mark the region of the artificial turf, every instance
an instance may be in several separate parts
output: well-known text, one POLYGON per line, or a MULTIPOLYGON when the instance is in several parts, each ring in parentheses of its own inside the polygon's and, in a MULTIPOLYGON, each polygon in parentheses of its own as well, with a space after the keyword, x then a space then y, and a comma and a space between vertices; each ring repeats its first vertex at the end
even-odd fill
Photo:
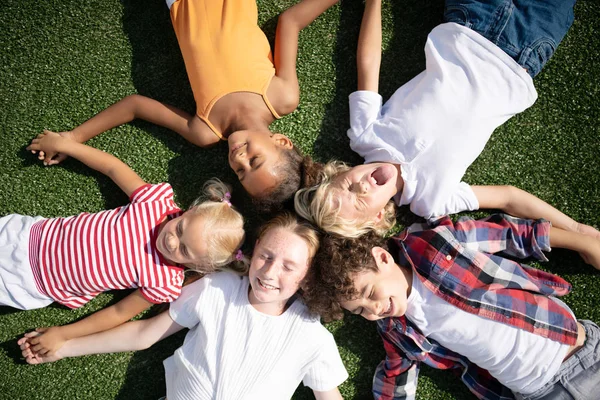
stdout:
MULTIPOLYGON (((57 167, 45 168, 23 149, 41 129, 68 130, 127 95, 138 92, 193 112, 195 106, 165 2, 142 0, 44 0, 5 0, 0 7, 0 215, 18 213, 27 215, 64 216, 116 207, 128 201, 112 182, 71 159, 57 167)), ((464 180, 472 184, 513 184, 536 195, 578 220, 600 228, 600 103, 600 4, 593 0, 579 0, 575 9, 575 23, 544 71, 534 80, 539 96, 536 104, 496 130, 479 159, 470 167, 464 180)), ((39 366, 27 366, 20 358, 15 339, 35 327, 69 323, 120 299, 125 293, 104 293, 78 311, 55 306, 33 311, 18 311, 0 306, 0 399, 156 399, 164 394, 164 376, 161 362, 182 343, 182 333, 142 352, 82 357, 39 366)), ((354 57, 362 10, 361 0, 343 0, 300 34, 298 69, 302 97, 298 110, 273 124, 271 129, 287 133, 300 148, 322 162, 334 158, 356 163, 361 161, 349 148, 345 132, 348 127, 347 97, 356 85, 354 57)), ((205 180, 215 175, 232 183, 236 177, 227 169, 225 144, 209 150, 196 148, 166 129, 137 121, 106 132, 88 143, 122 158, 148 182, 170 181, 181 206, 190 205, 205 180)), ((442 20, 443 0, 385 0, 384 5, 384 49, 380 89, 385 98, 424 68, 423 48, 427 33, 442 20)), ((345 321, 330 324, 350 376, 340 389, 346 399, 369 399, 372 373, 384 354, 373 324, 350 316, 345 321)), ((600 274, 569 251, 553 251, 550 262, 541 267, 560 274, 573 283, 574 291, 564 299, 578 317, 600 322, 600 274)), ((421 399, 464 399, 472 397, 453 374, 422 367, 417 397, 421 399)), ((277 15, 295 2, 287 0, 258 0, 260 24, 272 39, 277 15)), ((252 223, 256 221, 238 185, 234 194, 252 223)), ((312 398, 308 390, 300 388, 294 399, 312 398)))

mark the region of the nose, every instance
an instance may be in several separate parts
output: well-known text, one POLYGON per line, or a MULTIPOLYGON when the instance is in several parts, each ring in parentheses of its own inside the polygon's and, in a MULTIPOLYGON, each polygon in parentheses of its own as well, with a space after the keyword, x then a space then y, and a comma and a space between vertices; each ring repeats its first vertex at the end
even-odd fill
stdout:
POLYGON ((262 269, 262 276, 266 279, 273 279, 277 273, 277 269, 275 263, 271 262, 272 261, 267 261, 264 265, 262 269))
POLYGON ((167 235, 166 240, 166 245, 168 250, 172 252, 175 251, 178 245, 178 240, 176 236, 174 235, 167 235))
POLYGON ((358 181, 360 182, 356 182, 352 183, 352 191, 358 194, 366 194, 368 189, 366 183, 362 181, 358 181))

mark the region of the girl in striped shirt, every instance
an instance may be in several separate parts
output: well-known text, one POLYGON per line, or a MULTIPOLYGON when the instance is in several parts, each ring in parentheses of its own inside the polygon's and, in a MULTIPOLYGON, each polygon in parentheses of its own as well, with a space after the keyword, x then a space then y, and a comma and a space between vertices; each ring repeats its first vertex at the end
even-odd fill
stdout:
POLYGON ((41 335, 31 342, 39 354, 52 354, 68 339, 110 329, 127 321, 152 305, 175 300, 180 295, 185 267, 202 273, 215 271, 227 265, 245 271, 246 267, 236 260, 236 253, 244 241, 243 216, 231 207, 228 187, 216 179, 205 184, 206 201, 198 200, 184 213, 173 200, 173 191, 169 183, 147 184, 132 169, 112 155, 47 131, 33 140, 28 149, 34 153, 43 152, 47 155, 66 154, 111 178, 130 197, 130 203, 116 209, 67 217, 52 218, 32 217, 13 214, 0 218, 0 304, 26 310, 44 307, 55 301, 70 308, 81 307, 101 292, 116 289, 138 289, 117 303, 75 323, 59 327, 39 328, 41 335))

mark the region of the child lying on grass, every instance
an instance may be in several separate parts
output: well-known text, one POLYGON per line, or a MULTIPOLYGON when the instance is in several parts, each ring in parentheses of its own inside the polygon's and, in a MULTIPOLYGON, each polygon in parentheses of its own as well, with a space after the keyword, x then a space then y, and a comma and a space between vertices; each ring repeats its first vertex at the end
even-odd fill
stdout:
POLYGON ((462 181, 464 173, 480 154, 495 129, 511 117, 530 107, 538 97, 531 77, 539 73, 573 23, 573 0, 529 1, 505 1, 447 0, 444 15, 445 22, 432 30, 425 45, 426 70, 398 89, 384 105, 378 91, 381 50, 381 0, 367 0, 360 33, 357 58, 358 90, 350 95, 350 147, 365 159, 365 164, 351 168, 337 161, 326 165, 319 185, 302 189, 295 195, 296 212, 327 231, 354 238, 369 230, 385 233, 395 221, 394 205, 409 205, 412 212, 425 218, 432 219, 449 214, 482 208, 497 209, 524 218, 545 218, 557 227, 589 234, 600 238, 600 233, 594 228, 581 224, 531 194, 512 186, 472 186, 462 181))
POLYGON ((572 287, 562 278, 513 261, 505 257, 546 259, 544 253, 552 247, 577 250, 587 262, 600 270, 600 240, 554 227, 544 220, 525 220, 503 215, 494 215, 481 221, 463 217, 454 224, 447 216, 432 225, 415 224, 387 242, 372 232, 355 239, 332 236, 325 238, 308 281, 305 298, 309 307, 327 319, 342 317, 342 308, 376 322, 387 356, 377 367, 373 384, 373 393, 376 399, 415 399, 419 369, 422 364, 454 371, 477 397, 483 399, 597 399, 597 384, 600 380, 600 329, 591 321, 577 320, 570 308, 556 297, 566 295, 572 287))
POLYGON ((33 217, 14 214, 0 218, 0 305, 26 310, 44 307, 54 302, 73 308, 79 308, 102 292, 119 289, 137 289, 117 303, 70 325, 38 329, 39 335, 30 342, 37 353, 51 355, 68 339, 110 329, 129 320, 154 304, 174 301, 179 296, 186 268, 202 273, 212 272, 226 267, 245 272, 246 267, 236 261, 235 256, 245 237, 243 216, 231 206, 229 188, 217 179, 210 181, 205 185, 206 197, 198 200, 185 212, 174 203, 172 187, 167 183, 147 184, 131 168, 115 157, 100 150, 78 143, 52 132, 47 132, 34 139, 28 149, 34 152, 44 151, 48 155, 60 153, 68 155, 111 178, 130 198, 130 203, 112 210, 53 218, 33 217))

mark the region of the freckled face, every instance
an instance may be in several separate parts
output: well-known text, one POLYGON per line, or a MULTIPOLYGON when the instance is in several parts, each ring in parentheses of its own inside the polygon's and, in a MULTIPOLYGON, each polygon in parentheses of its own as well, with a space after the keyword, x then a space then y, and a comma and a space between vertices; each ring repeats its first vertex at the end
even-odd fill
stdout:
POLYGON ((276 175, 275 168, 280 162, 282 150, 294 148, 291 142, 285 135, 278 134, 274 134, 268 131, 235 131, 228 137, 229 155, 228 159, 230 167, 236 174, 240 182, 248 193, 253 197, 259 197, 265 193, 270 192, 279 182, 280 178, 276 175))
POLYGON ((284 310, 286 302, 298 291, 301 282, 308 270, 310 253, 306 242, 299 236, 283 228, 275 228, 266 232, 256 244, 252 258, 249 273, 249 278, 251 289, 249 295, 250 303, 265 314, 280 315, 284 310))
POLYGON ((208 254, 205 241, 201 240, 204 229, 204 219, 201 215, 190 212, 186 212, 178 217, 165 222, 158 235, 156 241, 156 246, 158 250, 166 259, 175 264, 190 265, 196 265, 201 264, 206 261, 208 254))
POLYGON ((366 221, 374 219, 378 221, 382 219, 385 214, 384 208, 392 197, 396 194, 399 174, 398 168, 394 165, 389 163, 375 163, 360 165, 337 175, 330 186, 336 193, 335 200, 341 202, 339 216, 345 219, 351 220, 366 221))

